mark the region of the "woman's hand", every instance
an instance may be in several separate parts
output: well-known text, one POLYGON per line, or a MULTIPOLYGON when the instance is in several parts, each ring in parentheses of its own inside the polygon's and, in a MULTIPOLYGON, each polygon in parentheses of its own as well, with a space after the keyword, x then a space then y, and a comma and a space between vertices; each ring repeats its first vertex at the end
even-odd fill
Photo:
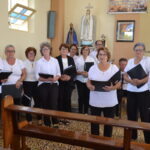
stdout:
POLYGON ((125 82, 126 81, 131 84, 135 86, 140 85, 147 82, 148 80, 148 76, 142 79, 129 79, 128 74, 126 72, 124 75, 125 82))
POLYGON ((141 85, 143 83, 142 80, 136 79, 132 79, 132 83, 130 83, 136 86, 141 85))
POLYGON ((114 87, 112 83, 110 84, 112 85, 103 87, 104 90, 106 91, 110 91, 114 90, 114 87))
POLYGON ((0 81, 3 82, 1 83, 5 83, 8 79, 4 79, 0 81))
POLYGON ((53 82, 53 83, 59 80, 60 76, 56 75, 58 76, 56 76, 52 78, 51 77, 49 81, 53 82))
POLYGON ((82 74, 84 77, 88 77, 88 72, 84 71, 83 70, 82 74))
POLYGON ((68 75, 65 74, 63 75, 59 78, 63 81, 68 81, 72 78, 68 75))
POLYGON ((23 83, 19 80, 16 82, 16 88, 18 88, 19 89, 23 83))
POLYGON ((114 86, 111 82, 111 84, 112 85, 103 87, 104 90, 109 92, 110 91, 119 89, 121 85, 121 84, 122 83, 117 81, 114 86))
POLYGON ((95 86, 91 84, 91 81, 89 79, 86 84, 88 88, 90 91, 94 91, 95 90, 95 86))
POLYGON ((38 80, 44 82, 52 80, 52 78, 46 78, 48 79, 41 77, 40 76, 38 80))

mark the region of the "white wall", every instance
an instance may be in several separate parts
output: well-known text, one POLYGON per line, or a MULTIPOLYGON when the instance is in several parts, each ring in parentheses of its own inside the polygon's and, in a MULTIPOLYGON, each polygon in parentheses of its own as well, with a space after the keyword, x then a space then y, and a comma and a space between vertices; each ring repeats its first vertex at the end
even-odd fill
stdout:
POLYGON ((38 57, 40 56, 39 49, 39 44, 44 41, 49 41, 47 38, 47 13, 50 9, 51 4, 51 0, 35 0, 35 8, 37 11, 33 17, 31 22, 30 23, 30 32, 26 32, 14 30, 9 29, 8 24, 8 1, 6 0, 0 0, 0 42, 0 57, 5 57, 4 54, 4 47, 9 44, 13 44, 16 48, 16 57, 23 59, 25 58, 24 52, 25 50, 28 46, 34 46, 38 51, 38 57))

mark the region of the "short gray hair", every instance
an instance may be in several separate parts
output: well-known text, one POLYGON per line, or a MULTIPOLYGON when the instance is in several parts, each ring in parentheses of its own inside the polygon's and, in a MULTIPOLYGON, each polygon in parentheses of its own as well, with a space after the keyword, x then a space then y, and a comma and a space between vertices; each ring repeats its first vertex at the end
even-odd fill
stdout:
POLYGON ((15 49, 15 46, 11 44, 5 46, 5 51, 9 48, 11 47, 15 49))
POLYGON ((42 50, 44 47, 48 47, 50 50, 50 55, 51 53, 52 48, 49 42, 42 42, 40 45, 40 52, 42 56, 43 54, 42 55, 42 50))
POLYGON ((135 48, 139 46, 143 47, 144 52, 146 49, 145 44, 141 42, 139 42, 135 44, 133 48, 134 51, 135 49, 135 48))

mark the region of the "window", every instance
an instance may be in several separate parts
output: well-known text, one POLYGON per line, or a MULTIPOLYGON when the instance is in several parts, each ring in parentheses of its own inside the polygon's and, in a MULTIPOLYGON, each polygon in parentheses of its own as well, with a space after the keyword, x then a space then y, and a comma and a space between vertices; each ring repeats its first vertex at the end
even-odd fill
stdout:
POLYGON ((24 31, 28 31, 28 23, 29 19, 36 11, 33 9, 28 7, 29 3, 28 4, 28 0, 9 0, 8 7, 9 13, 8 11, 8 16, 9 28, 11 29, 15 29, 24 31))

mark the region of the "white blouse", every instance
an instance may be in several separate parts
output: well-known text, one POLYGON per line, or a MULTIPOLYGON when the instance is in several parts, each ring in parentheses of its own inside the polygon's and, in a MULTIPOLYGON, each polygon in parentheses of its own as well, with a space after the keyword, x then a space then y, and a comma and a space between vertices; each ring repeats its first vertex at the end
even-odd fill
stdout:
POLYGON ((63 69, 69 68, 68 67, 68 59, 66 58, 62 58, 63 69))
POLYGON ((35 74, 35 64, 36 62, 35 61, 31 61, 27 59, 27 60, 24 61, 24 65, 25 65, 27 76, 26 74, 26 79, 23 81, 28 81, 32 82, 37 81, 35 74))
MULTIPOLYGON (((74 54, 73 58, 76 65, 76 62, 79 56, 75 55, 74 54)), ((70 56, 70 53, 68 53, 68 56, 70 56)))
MULTIPOLYGON (((142 87, 138 88, 130 83, 128 83, 127 86, 127 91, 134 92, 143 92, 147 90, 148 90, 148 83, 145 83, 142 87)), ((150 68, 150 57, 144 56, 143 56, 142 60, 140 62, 141 65, 147 74, 149 74, 150 68)), ((127 72, 139 64, 134 64, 134 58, 131 59, 130 60, 129 58, 128 63, 124 71, 127 72)))
MULTIPOLYGON (((85 71, 84 70, 84 66, 85 62, 94 62, 95 65, 95 63, 94 59, 90 56, 87 56, 86 60, 85 61, 82 55, 81 56, 80 55, 76 61, 76 66, 77 72, 85 71)), ((84 75, 77 75, 76 78, 76 80, 81 81, 79 82, 86 83, 88 79, 89 78, 82 76, 84 75)))
MULTIPOLYGON (((116 90, 114 90, 107 92, 91 91, 90 92, 90 98, 89 103, 91 106, 103 108, 108 107, 112 107, 118 104, 117 95, 116 90)), ((97 64, 93 66, 92 66, 89 71, 89 80, 104 81, 108 81, 115 73, 119 71, 118 67, 116 65, 112 64, 110 64, 110 67, 105 71, 101 71, 98 66, 97 64)))
MULTIPOLYGON (((50 74, 55 76, 59 75, 59 76, 61 75, 60 70, 59 64, 57 59, 52 57, 51 56, 49 61, 48 61, 43 57, 41 58, 37 61, 35 69, 36 74, 36 78, 38 81, 39 77, 39 73, 41 73, 50 74)), ((52 83, 49 81, 45 82, 41 81, 39 81, 38 85, 42 84, 43 83, 52 83)), ((57 83, 58 83, 58 81, 54 82, 57 83)))
POLYGON ((96 49, 92 51, 89 55, 94 59, 97 64, 99 63, 99 61, 96 55, 97 55, 97 50, 96 49))
POLYGON ((5 85, 12 84, 16 84, 16 82, 20 79, 22 74, 22 70, 25 68, 24 64, 22 60, 16 59, 14 65, 7 64, 9 63, 5 60, 3 60, 3 69, 9 71, 13 72, 12 73, 8 78, 8 80, 4 83, 2 84, 5 85))

